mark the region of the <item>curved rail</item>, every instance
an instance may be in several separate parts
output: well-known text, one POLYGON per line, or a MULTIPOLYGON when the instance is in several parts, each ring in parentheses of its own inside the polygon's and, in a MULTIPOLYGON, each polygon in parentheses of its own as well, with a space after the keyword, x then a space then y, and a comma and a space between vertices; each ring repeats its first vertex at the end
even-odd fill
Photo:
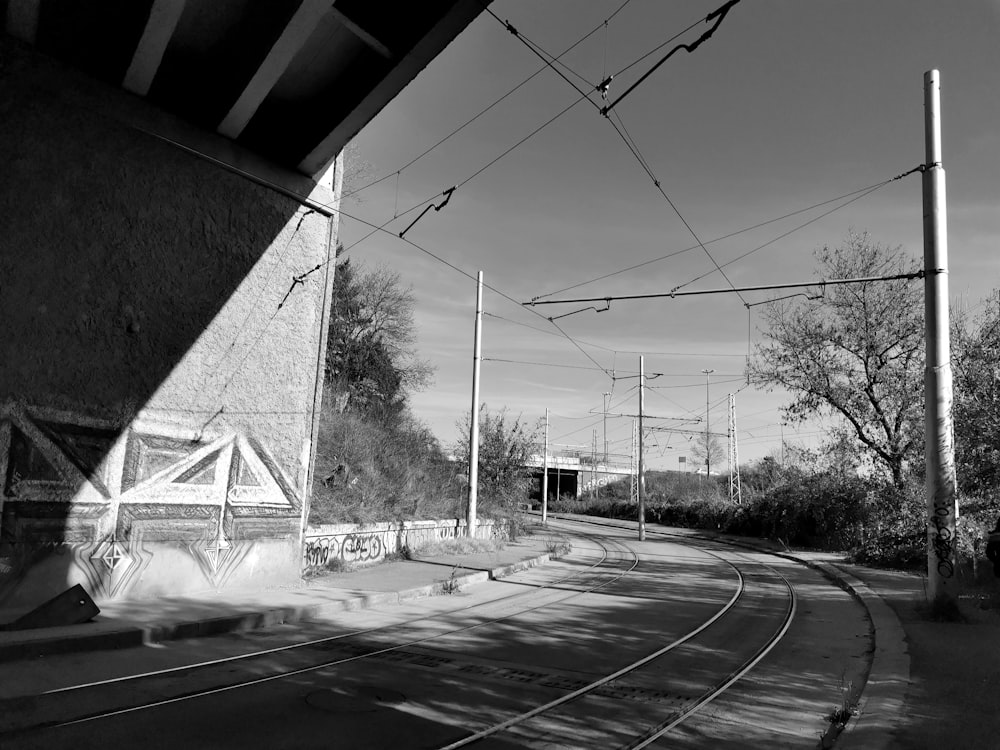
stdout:
MULTIPOLYGON (((601 589, 616 582, 633 571, 639 562, 638 555, 626 545, 620 545, 631 554, 632 559, 624 569, 615 571, 613 576, 588 587, 532 607, 521 608, 503 616, 409 640, 358 655, 323 661, 294 669, 281 671, 216 687, 192 690, 175 696, 114 709, 96 711, 86 715, 65 720, 56 720, 35 724, 27 728, 0 733, 0 737, 84 723, 154 708, 288 678, 344 664, 358 661, 500 622, 531 612, 543 609, 601 589)), ((453 614, 535 595, 571 580, 592 574, 609 559, 609 549, 604 540, 585 534, 579 534, 598 545, 602 550, 601 559, 586 569, 533 588, 527 592, 520 592, 496 599, 387 625, 219 659, 144 673, 119 677, 48 691, 42 695, 61 694, 145 679, 152 679, 174 673, 206 670, 222 664, 280 653, 312 648, 335 641, 376 632, 383 632, 424 621, 431 621, 453 614)))
MULTIPOLYGON (((449 744, 438 750, 454 750, 474 744, 486 738, 503 732, 592 693, 611 682, 638 670, 695 638, 717 622, 734 608, 746 591, 746 582, 742 571, 729 560, 708 550, 700 550, 732 566, 739 578, 738 590, 723 607, 699 626, 683 636, 618 670, 554 700, 449 744)), ((777 629, 754 653, 751 657, 681 711, 642 733, 624 748, 641 748, 647 746, 677 726, 721 695, 750 671, 781 641, 793 621, 797 606, 794 589, 786 578, 769 566, 765 566, 785 585, 789 598, 789 605, 777 629)), ((626 531, 628 526, 594 523, 626 531)), ((561 520, 575 523, 591 523, 574 518, 561 520)), ((652 532, 659 537, 668 534, 652 532)))

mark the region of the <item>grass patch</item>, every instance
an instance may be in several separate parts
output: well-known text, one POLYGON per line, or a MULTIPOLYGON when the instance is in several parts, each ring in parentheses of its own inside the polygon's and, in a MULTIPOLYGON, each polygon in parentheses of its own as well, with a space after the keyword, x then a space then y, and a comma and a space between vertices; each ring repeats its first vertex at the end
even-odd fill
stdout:
POLYGON ((407 554, 409 559, 418 559, 422 557, 427 557, 449 555, 461 555, 497 552, 505 548, 506 542, 500 539, 484 539, 461 537, 456 537, 424 543, 408 549, 407 554))
POLYGON ((947 597, 941 596, 932 601, 917 607, 918 614, 934 622, 960 623, 967 623, 967 619, 960 609, 956 600, 947 597))
POLYGON ((553 558, 558 558, 568 554, 571 550, 572 546, 570 542, 563 538, 550 538, 545 540, 545 548, 547 553, 553 558))
POLYGON ((339 573, 351 572, 355 570, 355 566, 353 563, 349 563, 339 558, 333 558, 326 563, 324 567, 326 572, 339 573))

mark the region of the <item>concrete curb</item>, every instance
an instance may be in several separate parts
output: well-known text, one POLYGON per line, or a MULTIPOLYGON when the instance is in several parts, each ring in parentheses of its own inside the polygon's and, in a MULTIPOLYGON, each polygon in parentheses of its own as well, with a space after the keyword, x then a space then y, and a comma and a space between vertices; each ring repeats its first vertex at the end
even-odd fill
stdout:
POLYGON ((911 677, 910 660, 904 628, 897 615, 878 593, 861 580, 836 565, 808 558, 789 550, 777 550, 720 534, 698 535, 693 536, 717 541, 721 540, 756 551, 779 556, 815 569, 856 598, 868 612, 874 635, 874 647, 866 682, 858 697, 857 714, 837 733, 829 732, 823 736, 821 747, 844 749, 884 750, 892 745, 892 735, 905 718, 906 694, 911 677))
POLYGON ((838 567, 824 563, 815 563, 820 568, 843 581, 862 602, 869 612, 875 635, 875 643, 867 681, 858 701, 858 713, 846 725, 835 741, 836 748, 863 748, 867 750, 882 750, 890 746, 893 732, 900 727, 905 716, 906 692, 911 678, 910 663, 905 632, 897 615, 882 598, 864 582, 838 567))
POLYGON ((865 608, 872 624, 874 643, 871 661, 865 684, 858 697, 857 712, 838 733, 825 735, 833 740, 822 746, 846 749, 883 750, 891 746, 893 731, 901 725, 906 704, 905 696, 910 680, 910 662, 905 632, 898 617, 881 596, 865 583, 836 565, 809 559, 793 552, 772 550, 762 547, 753 547, 762 552, 774 554, 790 559, 817 570, 856 598, 865 608))
POLYGON ((541 555, 491 569, 457 575, 450 579, 399 591, 381 592, 296 607, 284 607, 264 610, 258 609, 214 618, 149 625, 118 625, 112 622, 23 631, 18 631, 16 640, 0 641, 0 663, 59 654, 126 648, 163 642, 267 628, 314 619, 333 612, 344 610, 350 611, 454 592, 468 586, 504 578, 517 572, 550 562, 550 554, 541 555), (81 631, 92 626, 98 629, 81 631))

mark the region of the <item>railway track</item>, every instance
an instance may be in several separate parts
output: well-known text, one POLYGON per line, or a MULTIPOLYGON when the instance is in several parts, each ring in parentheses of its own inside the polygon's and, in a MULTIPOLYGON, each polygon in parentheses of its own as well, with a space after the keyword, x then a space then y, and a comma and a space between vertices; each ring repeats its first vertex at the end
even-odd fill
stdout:
POLYGON ((516 593, 485 602, 459 607, 382 626, 351 631, 308 641, 254 651, 224 658, 60 688, 31 698, 5 701, 7 710, 0 712, 0 737, 22 735, 26 732, 97 721, 128 713, 150 710, 161 706, 292 677, 384 654, 451 635, 456 635, 597 590, 625 575, 638 564, 634 555, 623 564, 609 556, 609 545, 593 535, 575 535, 578 547, 583 540, 597 547, 597 560, 586 561, 582 569, 516 593), (475 624, 456 628, 443 628, 430 635, 410 639, 401 634, 409 627, 476 610, 517 607, 510 614, 484 618, 475 624), (395 644, 336 659, 315 659, 315 652, 327 650, 336 643, 377 635, 397 640, 395 644), (264 660, 267 674, 250 678, 232 678, 233 670, 253 671, 264 660), (72 707, 72 699, 84 695, 87 711, 72 707), (542 597, 543 601, 525 606, 519 603, 542 597), (209 683, 192 688, 194 682, 209 683))
MULTIPOLYGON (((372 627, 193 664, 64 688, 0 709, 0 743, 5 747, 94 724, 91 733, 110 721, 147 721, 172 707, 195 705, 282 684, 337 678, 341 684, 358 682, 356 675, 387 669, 420 669, 459 689, 460 697, 451 713, 421 706, 436 723, 435 735, 402 746, 447 748, 503 746, 588 747, 646 747, 656 742, 735 684, 781 641, 796 613, 794 588, 776 570, 744 553, 701 542, 696 546, 650 532, 669 544, 669 554, 659 555, 657 542, 647 542, 640 552, 626 537, 627 528, 604 527, 599 534, 580 522, 553 519, 552 526, 574 538, 573 558, 544 572, 536 568, 515 577, 520 590, 496 598, 372 627), (556 668, 542 664, 525 645, 525 662, 474 656, 465 645, 473 638, 491 642, 538 627, 538 622, 566 621, 568 610, 591 607, 595 601, 614 601, 618 607, 638 602, 654 623, 616 659, 613 668, 556 668), (530 708, 518 699, 499 711, 471 709, 464 715, 461 695, 473 702, 502 684, 520 685, 530 708), (686 566, 700 567, 713 583, 696 590, 695 578, 684 580, 686 566), (688 604, 695 589, 703 599, 696 615, 678 616, 678 603, 688 604), (613 718, 595 723, 594 716, 606 716, 613 708, 613 718)), ((380 698, 393 691, 376 691, 363 699, 380 705, 394 702, 380 698)), ((321 690, 310 692, 311 700, 323 700, 321 690)))
MULTIPOLYGON (((735 569, 740 583, 732 598, 712 616, 684 635, 619 669, 546 704, 509 718, 442 747, 447 750, 480 745, 490 738, 502 737, 515 745, 526 747, 538 743, 546 747, 574 747, 573 742, 580 739, 576 729, 588 717, 601 716, 605 702, 601 689, 656 684, 658 693, 669 698, 626 718, 619 713, 600 739, 591 735, 586 746, 641 748, 649 746, 721 695, 763 659, 785 636, 796 613, 796 596, 793 588, 784 576, 765 565, 749 561, 735 562, 711 552, 735 569), (749 619, 762 619, 761 613, 764 608, 771 610, 765 618, 770 624, 763 624, 766 635, 760 643, 753 639, 732 650, 711 628, 726 618, 743 622, 749 619), (722 655, 716 674, 707 680, 678 679, 676 675, 690 675, 700 652, 707 651, 722 655), (782 602, 775 603, 776 593, 782 602)), ((610 528, 626 530, 627 526, 611 524, 610 528)), ((666 534, 651 533, 654 537, 667 538, 666 534)))

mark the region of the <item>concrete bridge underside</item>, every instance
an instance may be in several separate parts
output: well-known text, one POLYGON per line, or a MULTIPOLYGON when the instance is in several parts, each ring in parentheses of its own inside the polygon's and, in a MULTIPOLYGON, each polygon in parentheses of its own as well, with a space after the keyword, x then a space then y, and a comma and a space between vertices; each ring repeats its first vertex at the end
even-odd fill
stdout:
POLYGON ((208 0, 137 0, 133 2, 8 0, 0 3, 0 269, 3 328, 0 340, 0 606, 35 605, 79 582, 95 599, 152 597, 208 589, 285 583, 299 579, 322 382, 343 170, 336 160, 344 145, 485 7, 483 0, 434 0, 411 4, 374 0, 295 0, 270 4, 208 0))

